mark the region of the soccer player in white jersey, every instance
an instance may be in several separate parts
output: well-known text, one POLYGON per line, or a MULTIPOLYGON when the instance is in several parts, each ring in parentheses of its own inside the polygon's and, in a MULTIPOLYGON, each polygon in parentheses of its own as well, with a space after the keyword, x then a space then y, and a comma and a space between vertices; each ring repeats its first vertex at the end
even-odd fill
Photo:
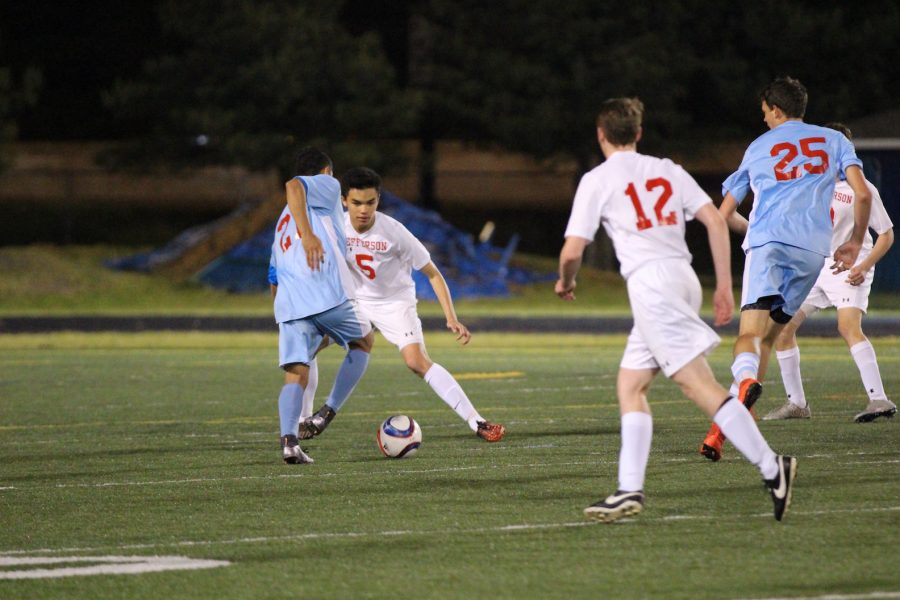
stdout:
MULTIPOLYGON (((750 409, 763 392, 759 374, 767 369, 768 353, 761 353, 761 345, 771 346, 778 334, 797 312, 814 284, 831 250, 832 228, 829 213, 835 180, 843 174, 855 194, 853 230, 848 240, 833 252, 835 272, 845 271, 855 263, 867 229, 871 200, 854 147, 840 132, 802 122, 808 99, 806 88, 796 79, 787 77, 774 80, 759 95, 764 120, 769 129, 750 144, 739 167, 723 184, 724 198, 719 211, 733 229, 738 227, 737 205, 752 191, 754 198, 744 241, 745 259, 739 332, 734 348, 732 392, 750 409)), ((724 438, 717 425, 713 424, 698 451, 712 461, 720 460, 724 438)))
POLYGON ((642 511, 644 499, 643 489, 652 436, 652 419, 646 393, 659 370, 678 384, 684 394, 724 429, 744 456, 759 469, 774 501, 774 517, 780 521, 789 508, 797 459, 772 452, 747 409, 717 382, 704 356, 721 340, 697 315, 703 296, 684 237, 686 220, 695 218, 706 226, 717 280, 713 301, 716 326, 730 322, 734 307, 731 285, 729 238, 726 223, 704 191, 683 168, 669 160, 640 154, 635 150, 640 139, 643 105, 636 97, 605 100, 597 117, 597 138, 606 161, 583 176, 577 190, 560 257, 560 276, 554 291, 564 300, 575 300, 576 277, 584 251, 602 223, 613 243, 627 287, 634 320, 617 377, 617 393, 622 420, 617 492, 583 510, 586 516, 606 523, 642 511))
MULTIPOLYGON (((360 167, 348 170, 341 178, 343 203, 347 210, 343 217, 347 244, 345 256, 355 283, 354 292, 358 311, 379 330, 388 341, 397 346, 408 368, 424 380, 434 391, 469 427, 479 437, 489 442, 499 442, 505 435, 505 427, 501 424, 489 422, 481 416, 454 377, 441 365, 432 361, 426 351, 421 323, 417 314, 415 288, 411 273, 414 268, 427 276, 445 315, 447 328, 456 335, 457 341, 464 345, 469 342, 471 335, 467 328, 458 320, 447 284, 422 243, 402 224, 388 215, 377 212, 381 188, 381 177, 369 168, 360 167)), ((299 426, 301 440, 322 432, 318 424, 321 419, 318 412, 299 426)))
MULTIPOLYGON (((804 392, 800 370, 800 353, 795 334, 806 318, 819 310, 833 307, 837 308, 837 326, 840 334, 846 342, 858 369, 869 400, 864 410, 855 416, 855 421, 861 423, 894 416, 897 406, 887 398, 881 378, 874 348, 864 334, 861 325, 862 316, 866 311, 876 263, 887 253, 894 241, 893 224, 883 205, 879 192, 872 184, 865 181, 872 196, 872 202, 868 227, 879 235, 875 243, 867 230, 857 261, 847 273, 835 274, 827 267, 823 268, 810 293, 800 308, 775 341, 776 354, 787 397, 787 403, 764 416, 764 420, 810 418, 811 412, 804 392)), ((854 223, 854 193, 846 181, 837 181, 833 194, 831 212, 834 227, 831 244, 833 252, 850 237, 854 223)), ((848 127, 839 123, 832 123, 825 126, 841 132, 850 140, 852 135, 848 127)))
POLYGON ((348 397, 366 370, 373 337, 370 324, 357 313, 347 294, 349 275, 343 256, 345 242, 339 183, 332 175, 332 161, 326 154, 314 148, 305 148, 297 156, 297 176, 286 183, 287 204, 276 225, 270 265, 269 281, 273 285, 275 318, 279 326, 279 363, 285 373, 285 382, 279 396, 282 460, 289 465, 314 462, 301 449, 298 442, 298 426, 304 389, 309 384, 309 365, 326 336, 348 349, 326 404, 336 411, 348 397))

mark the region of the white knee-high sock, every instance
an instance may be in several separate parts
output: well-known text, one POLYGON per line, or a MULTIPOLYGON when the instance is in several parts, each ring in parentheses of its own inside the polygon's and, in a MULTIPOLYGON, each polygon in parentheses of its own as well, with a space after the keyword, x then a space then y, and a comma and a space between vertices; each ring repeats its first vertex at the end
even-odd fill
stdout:
POLYGON ((433 363, 425 374, 424 379, 441 399, 459 416, 466 421, 472 431, 477 431, 477 422, 483 420, 459 384, 447 370, 437 363, 433 363))
POLYGON ((873 347, 869 341, 865 340, 854 345, 849 349, 859 370, 862 381, 870 400, 883 400, 887 399, 877 362, 876 355, 873 347))
POLYGON ((730 398, 720 408, 714 416, 713 420, 720 428, 724 434, 744 457, 753 464, 757 466, 765 479, 773 479, 777 474, 776 454, 772 451, 760 432, 754 419, 746 407, 734 398, 730 398))
POLYGON ((301 421, 311 416, 313 412, 314 400, 318 382, 318 371, 317 360, 313 359, 309 364, 309 369, 308 382, 303 394, 300 417, 301 421))
POLYGON ((643 490, 646 468, 649 458, 652 436, 652 416, 647 413, 637 411, 625 413, 621 417, 621 444, 618 469, 619 491, 638 491, 643 490))
POLYGON ((800 368, 800 354, 799 347, 796 346, 788 350, 775 352, 779 363, 782 378, 787 398, 790 403, 802 408, 807 406, 802 380, 800 368))
POLYGON ((751 352, 744 352, 739 354, 734 360, 731 370, 735 379, 738 384, 746 378, 757 379, 760 360, 759 354, 751 352))

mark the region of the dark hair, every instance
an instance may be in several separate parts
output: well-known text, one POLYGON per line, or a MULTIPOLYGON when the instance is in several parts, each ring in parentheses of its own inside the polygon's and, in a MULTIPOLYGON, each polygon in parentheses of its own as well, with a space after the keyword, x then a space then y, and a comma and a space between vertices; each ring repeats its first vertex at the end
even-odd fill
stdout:
POLYGON ((309 146, 302 149, 298 153, 295 165, 295 171, 296 175, 309 176, 320 174, 327 166, 333 169, 333 163, 329 156, 322 151, 314 147, 309 146))
POLYGON ((622 146, 631 144, 636 141, 641 126, 644 107, 641 101, 637 98, 622 97, 609 99, 603 102, 596 120, 597 127, 602 129, 608 141, 613 145, 622 146))
POLYGON ((799 80, 789 77, 782 77, 774 80, 760 92, 760 100, 765 102, 770 108, 779 107, 788 118, 803 118, 808 100, 807 90, 799 80))
POLYGON ((843 134, 848 140, 852 140, 852 133, 849 127, 839 122, 831 122, 824 125, 824 127, 832 129, 837 131, 843 134))
POLYGON ((380 194, 382 182, 380 175, 372 169, 365 167, 354 167, 345 172, 341 178, 341 194, 346 197, 351 189, 356 189, 360 190, 373 188, 380 194))

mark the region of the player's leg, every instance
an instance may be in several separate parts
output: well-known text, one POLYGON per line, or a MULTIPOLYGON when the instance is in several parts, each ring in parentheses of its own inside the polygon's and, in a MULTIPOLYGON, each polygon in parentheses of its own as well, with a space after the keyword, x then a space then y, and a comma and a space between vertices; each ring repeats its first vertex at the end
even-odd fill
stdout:
POLYGON ((863 332, 861 326, 862 310, 856 307, 838 308, 838 330, 848 346, 852 357, 858 369, 869 400, 866 409, 855 416, 855 421, 859 423, 873 421, 881 417, 890 418, 898 411, 896 405, 887 398, 880 373, 874 348, 863 332))
POLYGON ((785 419, 808 418, 812 415, 805 396, 800 369, 800 353, 796 336, 797 331, 809 315, 813 314, 817 309, 811 305, 804 304, 787 325, 782 329, 775 342, 775 350, 787 399, 785 404, 771 411, 764 416, 762 420, 780 420, 785 419))
POLYGON ((279 395, 278 405, 281 434, 282 460, 289 464, 308 463, 313 461, 299 448, 298 437, 298 423, 301 411, 304 388, 308 383, 309 371, 308 364, 321 340, 321 336, 312 324, 302 319, 279 324, 279 358, 280 364, 285 373, 285 382, 279 395))
POLYGON ((684 394, 698 405, 704 413, 711 417, 742 455, 758 468, 772 496, 775 518, 780 521, 789 508, 797 462, 794 457, 776 455, 769 446, 759 430, 755 420, 743 403, 735 401, 716 380, 704 356, 698 356, 671 376, 684 394))
POLYGON ((321 434, 334 418, 353 391, 367 369, 370 353, 374 340, 371 323, 365 319, 352 303, 348 301, 315 317, 317 326, 335 342, 347 348, 344 359, 338 369, 334 384, 324 405, 303 423, 304 436, 312 437, 321 434))
POLYGON ((615 493, 585 509, 584 513, 586 517, 603 522, 609 522, 628 516, 637 514, 642 510, 644 498, 643 490, 647 463, 649 459, 652 437, 652 418, 646 394, 658 368, 645 368, 641 369, 619 368, 617 380, 617 393, 620 411, 621 429, 621 441, 618 468, 618 487, 615 493))
POLYGON ((407 367, 424 380, 441 400, 451 408, 469 427, 476 435, 489 442, 498 442, 505 436, 505 427, 501 424, 488 422, 482 417, 456 379, 441 365, 432 361, 428 355, 424 343, 420 342, 414 342, 403 345, 399 350, 407 367))

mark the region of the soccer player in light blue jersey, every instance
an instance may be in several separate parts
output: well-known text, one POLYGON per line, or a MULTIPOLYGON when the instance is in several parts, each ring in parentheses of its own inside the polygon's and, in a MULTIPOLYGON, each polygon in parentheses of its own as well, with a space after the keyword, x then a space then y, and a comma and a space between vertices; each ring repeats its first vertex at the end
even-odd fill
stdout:
MULTIPOLYGON (((770 129, 749 145, 738 169, 723 184, 724 198, 719 211, 736 230, 736 207, 752 190, 754 200, 743 245, 745 256, 739 333, 734 349, 732 392, 750 409, 763 392, 758 375, 768 356, 760 351, 761 342, 771 346, 778 334, 798 310, 813 286, 830 252, 832 225, 830 218, 831 199, 836 179, 842 174, 855 193, 854 226, 850 240, 836 249, 832 267, 837 273, 849 269, 855 262, 863 242, 869 218, 871 194, 865 184, 861 164, 850 141, 838 131, 803 123, 808 98, 806 88, 796 79, 787 77, 774 80, 761 92, 760 99, 764 121, 770 129)), ((720 460, 724 437, 714 424, 700 448, 700 453, 713 461, 720 460)))
POLYGON ((279 397, 282 456, 285 463, 293 464, 313 462, 299 446, 297 435, 303 394, 309 380, 309 366, 326 336, 346 348, 347 352, 326 403, 318 413, 318 425, 324 429, 347 399, 366 370, 373 339, 371 325, 357 313, 346 292, 352 284, 343 255, 346 242, 343 226, 340 183, 334 178, 332 160, 323 152, 314 148, 306 148, 300 152, 297 162, 298 175, 286 183, 287 204, 276 225, 270 267, 270 282, 273 292, 275 317, 279 327, 279 364, 285 372, 285 382, 279 397))

